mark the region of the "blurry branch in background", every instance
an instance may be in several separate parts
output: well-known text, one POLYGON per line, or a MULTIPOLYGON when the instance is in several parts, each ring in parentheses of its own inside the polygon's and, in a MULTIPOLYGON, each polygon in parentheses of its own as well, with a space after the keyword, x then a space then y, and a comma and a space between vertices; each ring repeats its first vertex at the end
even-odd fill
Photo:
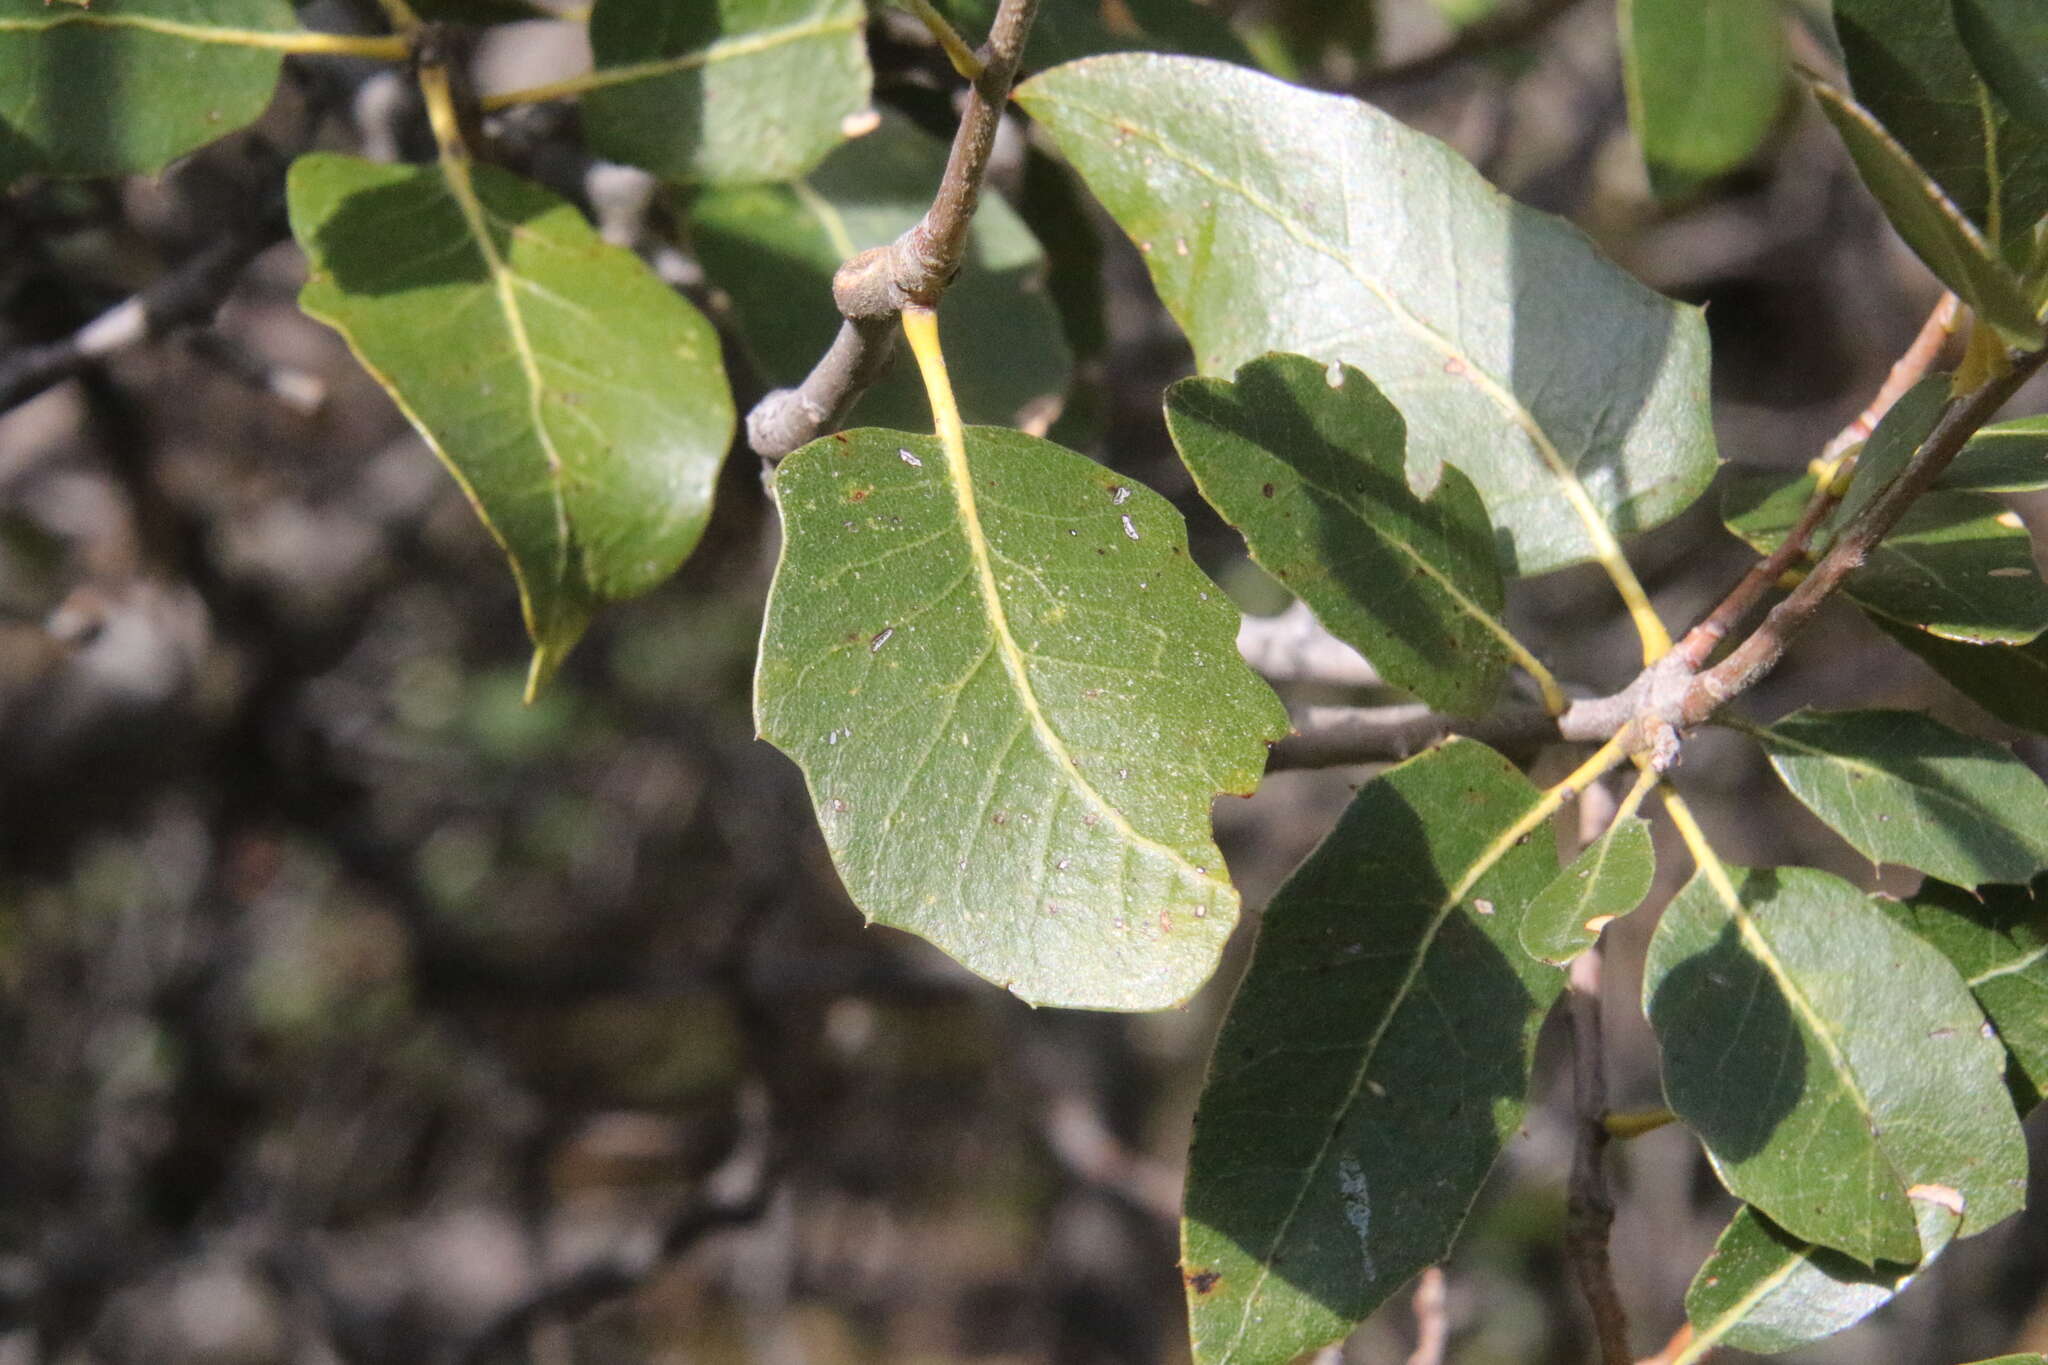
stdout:
POLYGON ((1422 703, 1399 703, 1372 707, 1310 706, 1291 713, 1296 733, 1274 745, 1269 758, 1268 771, 1401 761, 1455 734, 1474 738, 1511 752, 1557 738, 1557 721, 1535 702, 1515 702, 1481 718, 1454 717, 1437 712, 1422 703))
POLYGON ((1580 0, 1530 0, 1524 6, 1495 14, 1466 26, 1442 46, 1420 56, 1366 74, 1363 84, 1367 89, 1428 80, 1466 62, 1527 42, 1578 4, 1580 0))
POLYGON ((0 412, 8 411, 89 366, 187 325, 209 323, 232 291, 242 272, 254 258, 286 235, 280 184, 274 201, 192 255, 136 295, 107 310, 70 335, 48 343, 26 346, 0 357, 0 412))
POLYGON ((1346 686, 1374 687, 1382 681, 1374 668, 1357 650, 1335 637, 1319 623, 1306 603, 1297 601, 1275 616, 1244 616, 1236 639, 1240 654, 1253 669, 1272 681, 1304 681, 1346 686))
POLYGON ((1626 1317, 1613 1276, 1608 1244, 1615 1211, 1604 1170, 1604 1155, 1611 1136, 1605 1124, 1606 1088, 1601 1012, 1601 951, 1597 943, 1572 962, 1565 999, 1573 1055, 1573 1155, 1569 1179, 1565 1250, 1592 1315, 1601 1365, 1632 1365, 1626 1317))
POLYGON ((1440 1267, 1433 1266, 1424 1270, 1417 1282, 1412 1299, 1412 1307, 1417 1323, 1417 1343, 1405 1365, 1443 1365, 1448 1341, 1447 1291, 1445 1271, 1440 1267))
POLYGON ((1002 0, 986 43, 976 57, 981 69, 972 83, 938 190, 924 217, 890 244, 860 253, 844 263, 835 275, 832 296, 844 320, 831 346, 797 388, 772 391, 749 412, 746 428, 752 450, 771 463, 837 427, 864 391, 884 372, 892 356, 897 316, 905 306, 932 308, 959 270, 988 162, 1039 0, 1002 0))

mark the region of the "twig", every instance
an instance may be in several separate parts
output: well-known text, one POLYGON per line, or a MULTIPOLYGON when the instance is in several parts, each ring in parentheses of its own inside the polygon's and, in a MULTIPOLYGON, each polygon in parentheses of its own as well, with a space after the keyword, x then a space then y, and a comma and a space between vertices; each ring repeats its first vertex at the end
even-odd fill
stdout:
POLYGON ((1538 705, 1514 704, 1481 718, 1450 717, 1417 702, 1374 707, 1311 706, 1296 713, 1293 718, 1296 733, 1276 743, 1269 756, 1268 771, 1277 771, 1399 761, 1457 734, 1475 738, 1499 748, 1516 748, 1557 738, 1557 721, 1538 705))
POLYGON ((1432 1266, 1425 1269, 1418 1280, 1412 1300, 1412 1307, 1417 1323, 1417 1343, 1405 1365, 1443 1365, 1448 1339, 1446 1277, 1441 1267, 1432 1266))
POLYGON ((1469 25, 1442 46, 1420 56, 1370 73, 1364 79, 1368 87, 1418 82, 1434 77, 1468 60, 1530 39, 1575 6, 1579 0, 1535 0, 1522 10, 1469 25))
POLYGON ((1003 0, 978 58, 983 69, 972 85, 937 193, 922 220, 888 245, 860 253, 840 266, 833 283, 834 301, 845 320, 829 350, 797 388, 772 391, 747 416, 749 445, 766 460, 778 459, 833 428, 888 364, 897 314, 906 306, 933 307, 959 268, 989 158, 1039 0, 1003 0))
POLYGON ((185 325, 209 322, 227 298, 245 267, 259 254, 286 235, 282 212, 269 212, 206 246, 136 295, 111 308, 64 339, 23 348, 0 360, 0 412, 8 411, 90 365, 185 325))
POLYGON ((1872 501, 1838 534, 1827 553, 1745 641, 1724 660, 1691 680, 1675 719, 1682 729, 1698 725, 1734 696, 1754 685, 1780 661, 1792 638, 1809 624, 1820 608, 1889 533, 1910 506, 1931 486, 1971 438, 2048 360, 2048 349, 2011 357, 2010 369, 1965 397, 1951 401, 1937 425, 1896 480, 1872 501))
MULTIPOLYGON (((1713 610, 1680 641, 1676 649, 1690 669, 1701 669, 1719 644, 1793 565, 1806 555, 1812 536, 1843 497, 1843 481, 1837 477, 1823 477, 1791 532, 1770 555, 1759 561, 1713 610)), ((1959 298, 1951 291, 1941 297, 1911 344, 1892 367, 1872 402, 1822 449, 1822 468, 1832 466, 1867 439, 1896 401, 1928 372, 1954 330, 1960 307, 1959 298)))
POLYGON ((1272 681, 1305 681, 1345 686, 1374 687, 1383 682, 1375 669, 1356 649, 1338 639, 1322 626, 1306 603, 1298 601, 1273 616, 1244 616, 1237 637, 1238 652, 1253 669, 1272 681))
POLYGON ((1569 1183, 1566 1252, 1592 1315, 1602 1365, 1631 1365, 1626 1314, 1614 1281, 1608 1243, 1615 1212, 1602 1164, 1610 1135, 1604 1123, 1606 1100, 1600 995, 1601 951, 1597 944, 1573 962, 1567 992, 1567 1012, 1573 1047, 1574 1103, 1574 1147, 1569 1183))

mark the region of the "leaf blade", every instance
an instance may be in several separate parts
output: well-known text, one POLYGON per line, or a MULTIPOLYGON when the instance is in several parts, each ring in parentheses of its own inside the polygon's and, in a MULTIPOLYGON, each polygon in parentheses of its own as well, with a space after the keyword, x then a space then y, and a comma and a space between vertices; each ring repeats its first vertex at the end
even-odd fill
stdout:
POLYGON ((1410 490, 1405 471, 1406 424, 1365 375, 1345 365, 1334 388, 1328 368, 1304 357, 1274 354, 1240 367, 1233 380, 1194 378, 1176 383, 1167 393, 1167 428, 1204 497, 1245 537, 1255 560, 1304 599, 1327 628, 1368 657, 1386 680, 1443 709, 1470 714, 1489 707, 1509 666, 1508 631, 1499 618, 1506 599, 1488 521, 1477 491, 1456 467, 1447 466, 1428 500, 1410 490))
POLYGON ((1735 0, 1703 5, 1690 0, 1621 0, 1619 14, 1630 119, 1643 150, 1653 191, 1664 198, 1682 193, 1741 166, 1755 154, 1777 118, 1787 71, 1782 19, 1773 0, 1735 0))
POLYGON ((535 686, 561 661, 599 605, 643 593, 666 577, 694 547, 709 516, 713 487, 736 421, 715 334, 702 316, 629 253, 603 244, 571 205, 488 164, 469 167, 468 187, 436 167, 383 165, 329 153, 295 161, 287 190, 293 228, 312 265, 300 306, 338 331, 440 456, 509 557, 535 647, 535 686))
POLYGON ((1455 740, 1376 777, 1268 907, 1255 957, 1226 1018, 1198 1112, 1183 1227, 1183 1260, 1196 1362, 1282 1362, 1343 1335, 1414 1273, 1444 1256, 1497 1153, 1519 1126, 1534 1035, 1562 977, 1526 959, 1515 943, 1516 918, 1556 868, 1548 840, 1513 837, 1539 808, 1540 794, 1503 758, 1473 741, 1455 740))
POLYGON ((867 108, 872 77, 861 32, 866 16, 860 0, 725 0, 713 5, 675 5, 666 0, 596 0, 589 20, 596 82, 583 96, 583 120, 593 150, 684 183, 747 184, 791 179, 806 172, 845 137, 844 124, 867 108))
POLYGON ((982 975, 1036 1003, 1112 1009, 1158 1008, 1181 1001, 1208 977, 1238 906, 1208 825, 1215 792, 1250 792, 1263 772, 1265 745, 1286 732, 1285 711, 1235 653, 1236 613, 1187 557, 1182 519, 1162 498, 1067 450, 1011 430, 969 428, 970 486, 932 438, 866 429, 818 440, 784 461, 775 476, 786 538, 769 604, 755 692, 758 730, 804 769, 834 861, 854 900, 870 918, 921 934, 982 975))
POLYGON ((1706 418, 1704 329, 1697 311, 1660 298, 1612 268, 1569 224, 1506 202, 1451 150, 1358 101, 1309 93, 1234 67, 1188 59, 1130 55, 1087 59, 1038 75, 1017 92, 1145 255, 1160 297, 1194 344, 1198 372, 1220 376, 1270 350, 1350 363, 1372 377, 1411 420, 1410 472, 1426 486, 1442 463, 1458 464, 1478 487, 1502 536, 1503 566, 1533 574, 1595 556, 1602 540, 1659 524, 1693 500, 1717 460, 1706 418), (1442 236, 1408 231, 1411 223, 1436 224, 1442 236), (1231 260, 1257 263, 1245 271, 1219 266, 1231 260))
POLYGON ((2019 1208, 2024 1193, 2025 1147, 2001 1080, 1997 1042, 1982 1035, 1982 1015, 1955 969, 1933 949, 1904 931, 1850 884, 1813 869, 1739 870, 1739 906, 1726 905, 1705 876, 1696 876, 1668 907, 1651 942, 1644 980, 1644 1006, 1663 1050, 1667 1101, 1700 1136, 1726 1186, 1800 1239, 1837 1249, 1863 1263, 1916 1260, 1921 1246, 1905 1193, 1910 1185, 1943 1185, 1960 1192, 1965 1210, 1959 1236, 1987 1227, 2019 1208))
POLYGON ((1605 921, 1632 913, 1647 898, 1655 879, 1655 854, 1649 824, 1633 814, 1615 821, 1607 831, 1586 848, 1535 898, 1522 918, 1519 938, 1525 951, 1535 959, 1553 965, 1562 965, 1597 942, 1605 921))
POLYGON ((1754 732, 1779 775, 1800 801, 1871 860, 1908 866, 1955 884, 2026 883, 2048 862, 2048 786, 2003 746, 1959 733, 1917 712, 1868 710, 1825 713, 1805 709, 1754 732))

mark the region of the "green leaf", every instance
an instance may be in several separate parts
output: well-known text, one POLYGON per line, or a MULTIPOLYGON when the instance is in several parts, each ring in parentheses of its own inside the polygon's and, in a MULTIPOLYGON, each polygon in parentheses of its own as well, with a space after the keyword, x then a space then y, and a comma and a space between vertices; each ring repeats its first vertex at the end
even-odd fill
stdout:
MULTIPOLYGON (((708 190, 691 207, 692 235, 710 279, 731 296, 738 328, 764 379, 782 387, 798 384, 831 342, 842 321, 832 302, 831 276, 841 262, 860 250, 890 242, 921 218, 945 168, 946 146, 900 118, 890 117, 875 131, 840 148, 807 178, 791 184, 708 190)), ((949 368, 966 421, 1005 425, 1056 412, 1070 382, 1072 364, 1056 311, 1041 285, 1046 268, 1045 254, 1008 204, 994 190, 983 190, 962 272, 948 291, 939 320, 949 368)), ((871 389, 853 411, 861 423, 913 428, 930 425, 929 411, 915 366, 905 361, 871 389)))
POLYGON ((1947 1247, 1961 1222, 1951 1192, 1927 1190, 1911 1199, 1922 1251, 1914 1263, 1881 1262, 1873 1268, 1793 1236, 1750 1208, 1739 1209, 1687 1291, 1685 1307, 1695 1335, 1673 1365, 1690 1365, 1723 1347, 1763 1354, 1783 1352, 1847 1329, 1894 1298, 1947 1247))
POLYGON ((1168 430, 1206 499, 1244 535, 1256 561, 1304 599, 1326 627, 1367 656, 1386 680, 1445 710, 1474 715, 1490 707, 1510 661, 1501 615, 1505 594, 1485 509, 1470 481, 1447 465, 1430 499, 1417 498, 1406 478, 1406 427, 1400 414, 1365 376, 1347 365, 1336 370, 1300 356, 1271 355, 1239 368, 1234 382, 1197 378, 1176 383, 1167 393, 1168 430))
POLYGON ((2022 265, 2032 253, 2031 228, 2048 210, 2048 133, 2015 120, 2006 105, 1985 86, 1958 27, 1957 0, 1834 0, 1834 17, 1852 87, 1857 99, 2009 262, 2022 265))
POLYGON ((1946 640, 1878 614, 1867 612, 1874 624, 1923 660, 1951 685, 1999 720, 2037 733, 2048 734, 2048 635, 2021 645, 1974 645, 1946 640))
POLYGON ((2009 1052, 2008 1084, 2021 1111, 2032 1109, 2048 1090, 2048 899, 2048 878, 2039 878, 2029 888, 1991 887, 1978 893, 1930 880, 1907 901, 1879 901, 1885 910, 1922 939, 1941 951, 1960 971, 2009 1052))
MULTIPOLYGON (((1946 639, 1968 643, 2024 644, 2048 630, 2048 593, 2034 564, 2030 538, 2017 516, 1989 497, 1963 492, 1935 491, 1922 496, 1907 511, 1890 535, 1848 579, 1844 592, 1872 615, 1946 639)), ((1745 472, 1729 479, 1723 496, 1723 520, 1730 530, 1764 554, 1774 549, 1787 534, 1814 487, 1812 477, 1745 472)))
POLYGON ((1183 519, 1164 499, 1069 451, 1012 430, 976 427, 966 433, 971 482, 930 437, 867 429, 817 440, 782 463, 774 479, 787 537, 768 606, 755 696, 759 732, 803 767, 828 845, 853 900, 872 919, 915 932, 1032 1003, 1149 1010, 1183 1001, 1210 975, 1239 905, 1209 831, 1213 794, 1251 792, 1262 774, 1266 745, 1287 732, 1284 710, 1235 652, 1236 611, 1188 558, 1183 519))
POLYGON ((1957 31, 1983 79, 2011 113, 2042 131, 2048 131, 2048 12, 2035 0, 1953 0, 1957 31))
POLYGON ((1557 863, 1547 833, 1528 839, 1541 794, 1503 758, 1472 740, 1453 740, 1368 782, 1321 846, 1294 874, 1266 910, 1256 951, 1221 1031, 1196 1120, 1183 1223, 1183 1263, 1196 1365, 1274 1365, 1343 1336, 1414 1274, 1447 1255, 1473 1198, 1524 1113, 1530 1049, 1562 975, 1527 959, 1515 941, 1522 908, 1553 877, 1557 863))
POLYGON ((1694 878, 1666 910, 1647 952, 1644 1006, 1662 1047, 1667 1101, 1700 1137, 1725 1185, 1793 1235, 1843 1252, 1861 1263, 1917 1260, 1922 1250, 1906 1191, 1913 1185, 1947 1185, 1963 1197, 1962 1236, 1989 1227, 2022 1206, 2026 1165, 2024 1143, 2001 1077, 2002 1055, 1965 983, 1945 958, 1896 924, 1849 883, 1813 869, 1787 868, 1735 871, 1739 904, 1726 903, 1705 873, 1694 878))
POLYGON ((0 20, 0 183, 29 172, 89 176, 155 172, 175 158, 255 120, 270 100, 282 62, 279 37, 300 32, 289 0, 97 0, 89 7, 67 2, 47 5, 18 0, 0 20))
POLYGON ((1834 530, 1849 524, 1866 506, 1889 488, 1907 467, 1915 453, 1937 425, 1948 405, 1949 376, 1936 374, 1925 378, 1900 397, 1880 420, 1858 455, 1849 489, 1828 524, 1834 530))
POLYGON ((1503 536, 1502 563, 1520 573, 1542 572, 1593 556, 1600 538, 1656 526, 1695 499, 1716 465, 1707 407, 1707 341, 1700 313, 1656 296, 1612 266, 1568 223, 1508 202, 1451 149, 1358 100, 1311 93, 1235 67, 1181 58, 1129 54, 1081 61, 1038 75, 1016 97, 1046 128, 1145 256, 1161 298, 1191 338, 1200 373, 1221 376, 1271 350, 1352 364, 1370 376, 1409 419, 1411 478, 1426 488, 1448 462, 1472 478, 1503 536))
POLYGON ((1809 80, 1820 106, 1841 136, 1860 175, 1899 234, 1935 275, 2013 345, 2041 345, 2044 335, 2028 295, 1991 240, 1869 110, 1824 82, 1809 80))
POLYGON ((597 84, 582 97, 582 121, 592 149, 600 156, 640 166, 668 179, 696 183, 753 183, 791 179, 806 172, 843 139, 845 121, 867 110, 871 81, 862 30, 866 16, 861 0, 731 0, 678 4, 671 0, 595 0, 589 24, 597 84))
POLYGON ((1924 715, 1911 711, 1875 710, 1826 713, 1803 710, 1754 732, 1786 786, 1813 812, 1873 862, 1890 862, 1967 886, 2028 882, 2048 861, 2048 786, 2004 746, 1958 732, 1924 715))
POLYGON ((1652 189, 1660 196, 1678 195, 1741 166, 1753 156, 1777 119, 1787 74, 1783 24, 1776 0, 1622 0, 1619 8, 1625 76, 1631 121, 1645 157, 1652 189))
POLYGON ((1558 966, 1569 961, 1597 941, 1606 921, 1630 914, 1647 898, 1655 879, 1654 847, 1648 822, 1634 815, 1619 820, 1578 855, 1536 898, 1521 921, 1520 940, 1525 951, 1538 960, 1558 966))
POLYGON ((1992 493, 2029 492, 2048 489, 2048 417, 2028 417, 1979 429, 1937 481, 1936 487, 1992 493))
POLYGON ((501 24, 531 20, 557 20, 563 16, 536 0, 411 0, 413 10, 423 19, 479 25, 501 24))
POLYGON ((287 184, 291 222, 312 270, 299 302, 308 314, 336 328, 448 466, 510 558, 535 648, 532 687, 543 681, 577 640, 597 606, 646 592, 669 575, 697 543, 709 515, 717 472, 733 435, 734 413, 715 334, 702 316, 628 252, 603 244, 574 207, 530 182, 486 164, 469 167, 469 178, 431 166, 382 165, 330 153, 295 161, 287 184))
MULTIPOLYGON (((1130 50, 1172 51, 1251 65, 1252 56, 1226 19, 1193 0, 1125 0, 1114 6, 1098 0, 1042 0, 1026 47, 1026 66, 1038 68, 1106 52, 1130 50)), ((999 0, 937 0, 936 6, 974 43, 979 43, 993 21, 999 0)))

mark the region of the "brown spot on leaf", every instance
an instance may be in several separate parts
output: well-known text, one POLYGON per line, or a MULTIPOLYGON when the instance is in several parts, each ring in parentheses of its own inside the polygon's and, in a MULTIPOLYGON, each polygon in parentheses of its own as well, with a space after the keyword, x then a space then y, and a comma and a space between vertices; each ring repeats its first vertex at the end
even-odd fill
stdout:
POLYGON ((864 502, 871 494, 872 489, 864 488, 857 488, 849 491, 848 500, 855 503, 864 502))
POLYGON ((1214 1292, 1222 1277, 1220 1272, 1207 1269, 1183 1271, 1183 1279, 1188 1288, 1198 1295, 1206 1296, 1214 1292))
POLYGON ((1273 484, 1269 482, 1262 485, 1261 491, 1263 496, 1267 498, 1273 497, 1275 493, 1275 489, 1273 484))

